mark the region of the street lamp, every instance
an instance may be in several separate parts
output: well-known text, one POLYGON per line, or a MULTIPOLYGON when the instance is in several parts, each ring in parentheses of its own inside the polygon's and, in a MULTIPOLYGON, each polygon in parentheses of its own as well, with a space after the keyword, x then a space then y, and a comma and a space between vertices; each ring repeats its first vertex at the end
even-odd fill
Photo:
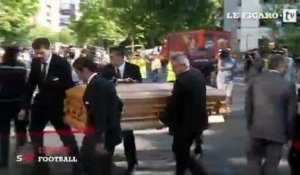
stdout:
POLYGON ((247 51, 249 47, 248 46, 248 37, 253 35, 251 34, 246 34, 246 49, 247 51))

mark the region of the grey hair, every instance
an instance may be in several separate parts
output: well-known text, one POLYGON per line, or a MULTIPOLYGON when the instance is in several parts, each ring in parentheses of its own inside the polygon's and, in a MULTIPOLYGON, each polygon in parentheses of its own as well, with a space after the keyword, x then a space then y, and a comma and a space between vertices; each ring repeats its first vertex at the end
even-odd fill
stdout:
POLYGON ((186 66, 186 67, 190 67, 190 63, 189 60, 186 55, 182 54, 178 54, 171 56, 171 60, 174 61, 175 61, 186 66))

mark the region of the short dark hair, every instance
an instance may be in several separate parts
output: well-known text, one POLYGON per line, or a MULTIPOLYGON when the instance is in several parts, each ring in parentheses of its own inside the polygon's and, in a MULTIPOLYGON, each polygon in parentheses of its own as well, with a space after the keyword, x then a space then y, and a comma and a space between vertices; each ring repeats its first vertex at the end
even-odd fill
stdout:
POLYGON ((125 56, 125 52, 123 48, 121 47, 113 47, 111 48, 110 49, 110 53, 114 53, 118 56, 120 56, 124 57, 125 56))
POLYGON ((87 58, 84 57, 83 59, 82 57, 77 59, 76 59, 73 64, 73 67, 78 70, 81 71, 85 68, 86 68, 92 72, 97 72, 97 64, 92 61, 94 60, 87 58))
POLYGON ((288 49, 288 47, 289 46, 285 45, 284 44, 283 49, 288 49))
POLYGON ((42 49, 40 48, 50 49, 50 41, 46 38, 38 38, 34 40, 32 44, 32 48, 35 49, 42 49))
POLYGON ((7 46, 9 47, 4 47, 5 52, 3 56, 3 64, 14 66, 18 63, 18 56, 21 50, 19 46, 7 46))
POLYGON ((269 62, 269 66, 268 66, 270 70, 276 70, 279 66, 280 64, 285 63, 285 60, 283 56, 278 54, 274 54, 276 55, 272 55, 270 58, 269 62))

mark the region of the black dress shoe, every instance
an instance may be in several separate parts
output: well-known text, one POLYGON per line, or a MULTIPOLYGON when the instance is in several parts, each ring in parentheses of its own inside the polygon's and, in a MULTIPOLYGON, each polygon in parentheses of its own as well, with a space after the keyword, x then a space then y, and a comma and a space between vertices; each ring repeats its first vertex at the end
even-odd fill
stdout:
POLYGON ((136 162, 137 163, 129 164, 127 170, 125 171, 125 175, 132 175, 135 170, 136 166, 138 166, 138 163, 136 162))
POLYGON ((5 169, 9 167, 9 166, 8 162, 0 162, 0 168, 5 169))
POLYGON ((51 174, 49 164, 46 162, 35 162, 34 166, 33 167, 33 175, 49 175, 51 174))
POLYGON ((198 155, 202 155, 203 154, 203 150, 201 146, 196 146, 194 150, 194 153, 198 155))

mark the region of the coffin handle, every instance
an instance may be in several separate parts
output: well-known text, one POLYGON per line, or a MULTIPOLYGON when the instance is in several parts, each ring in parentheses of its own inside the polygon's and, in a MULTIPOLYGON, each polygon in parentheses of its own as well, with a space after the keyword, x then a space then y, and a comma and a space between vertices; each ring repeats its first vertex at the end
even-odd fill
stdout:
POLYGON ((154 107, 152 108, 157 109, 164 109, 166 105, 162 104, 157 104, 152 106, 154 107))

